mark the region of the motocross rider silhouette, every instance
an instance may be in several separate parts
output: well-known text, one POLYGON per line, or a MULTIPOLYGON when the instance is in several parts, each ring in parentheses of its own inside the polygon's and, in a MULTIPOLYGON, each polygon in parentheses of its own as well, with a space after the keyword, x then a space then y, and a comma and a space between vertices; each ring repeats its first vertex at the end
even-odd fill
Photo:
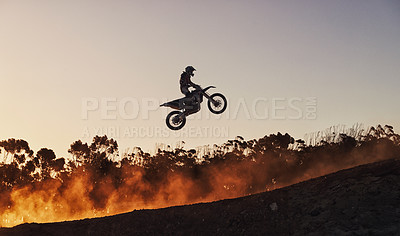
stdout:
MULTIPOLYGON (((191 87, 198 89, 200 86, 192 82, 190 78, 194 76, 194 71, 196 71, 196 69, 192 66, 188 66, 184 69, 186 70, 182 72, 180 79, 180 88, 181 92, 185 95, 185 99, 183 101, 188 104, 190 104, 196 100, 196 99, 189 90, 190 86, 191 87)), ((191 114, 196 112, 200 110, 200 106, 189 106, 187 110, 187 112, 191 114)))

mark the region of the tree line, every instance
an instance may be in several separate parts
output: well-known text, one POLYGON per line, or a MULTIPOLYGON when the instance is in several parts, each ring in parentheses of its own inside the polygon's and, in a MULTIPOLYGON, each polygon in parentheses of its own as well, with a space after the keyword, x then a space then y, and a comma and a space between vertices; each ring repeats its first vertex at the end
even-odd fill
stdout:
POLYGON ((104 209, 110 201, 110 192, 104 189, 111 189, 116 192, 113 197, 122 202, 132 196, 140 196, 141 200, 149 202, 162 198, 168 203, 182 203, 175 200, 179 197, 183 203, 200 201, 205 199, 214 200, 229 197, 236 197, 277 188, 346 168, 375 161, 399 157, 400 149, 400 136, 393 131, 393 126, 383 126, 372 127, 362 136, 358 131, 356 137, 345 133, 331 134, 340 137, 322 139, 310 145, 300 139, 296 140, 288 134, 270 134, 258 139, 245 140, 240 136, 221 145, 215 145, 200 155, 199 150, 179 148, 160 149, 153 155, 138 148, 133 153, 124 153, 120 159, 117 141, 106 136, 95 136, 90 144, 78 140, 72 143, 68 151, 72 158, 57 157, 51 149, 43 148, 34 153, 24 139, 8 139, 0 142, 0 155, 2 159, 0 166, 0 193, 1 197, 0 212, 13 205, 12 190, 29 186, 33 192, 51 184, 59 195, 65 195, 71 182, 83 177, 87 179, 87 194, 96 209, 104 209))

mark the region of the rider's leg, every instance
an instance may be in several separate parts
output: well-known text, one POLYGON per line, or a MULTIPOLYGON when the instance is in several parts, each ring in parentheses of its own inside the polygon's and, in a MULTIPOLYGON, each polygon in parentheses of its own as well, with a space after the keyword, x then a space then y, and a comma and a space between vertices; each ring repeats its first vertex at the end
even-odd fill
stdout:
POLYGON ((180 89, 183 94, 187 97, 190 93, 189 88, 188 86, 181 86, 180 89))
POLYGON ((193 96, 192 96, 188 86, 181 86, 181 88, 180 88, 182 93, 185 95, 185 98, 181 100, 186 104, 190 104, 193 100, 193 96))

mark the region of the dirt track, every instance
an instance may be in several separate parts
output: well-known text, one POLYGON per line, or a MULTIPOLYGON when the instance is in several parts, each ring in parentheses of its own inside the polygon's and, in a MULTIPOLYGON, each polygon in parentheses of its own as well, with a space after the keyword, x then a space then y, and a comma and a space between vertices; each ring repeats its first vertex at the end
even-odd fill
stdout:
POLYGON ((24 224, 9 229, 5 228, 0 229, 0 235, 139 235, 185 235, 189 234, 236 235, 362 235, 400 235, 400 159, 395 159, 365 165, 342 171, 273 191, 240 198, 207 203, 152 210, 141 210, 108 217, 67 222, 39 224, 24 224))

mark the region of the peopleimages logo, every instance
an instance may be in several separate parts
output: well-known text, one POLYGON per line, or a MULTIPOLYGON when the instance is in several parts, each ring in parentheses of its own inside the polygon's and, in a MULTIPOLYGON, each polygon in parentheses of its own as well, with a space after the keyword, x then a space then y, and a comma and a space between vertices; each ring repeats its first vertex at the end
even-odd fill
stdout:
MULTIPOLYGON (((207 106, 203 104, 202 108, 199 112, 188 117, 188 119, 210 119, 212 116, 218 119, 233 120, 239 119, 256 120, 313 120, 317 119, 317 97, 292 97, 288 98, 280 97, 269 98, 265 97, 259 97, 250 101, 243 98, 233 100, 228 100, 228 104, 227 111, 220 115, 209 114, 207 106)), ((110 97, 97 98, 91 97, 82 97, 81 116, 82 120, 89 120, 93 118, 104 120, 136 120, 134 119, 148 120, 156 116, 160 119, 165 119, 165 116, 173 109, 162 108, 160 113, 155 112, 160 109, 159 105, 167 101, 167 99, 126 97, 122 98, 110 97)))

